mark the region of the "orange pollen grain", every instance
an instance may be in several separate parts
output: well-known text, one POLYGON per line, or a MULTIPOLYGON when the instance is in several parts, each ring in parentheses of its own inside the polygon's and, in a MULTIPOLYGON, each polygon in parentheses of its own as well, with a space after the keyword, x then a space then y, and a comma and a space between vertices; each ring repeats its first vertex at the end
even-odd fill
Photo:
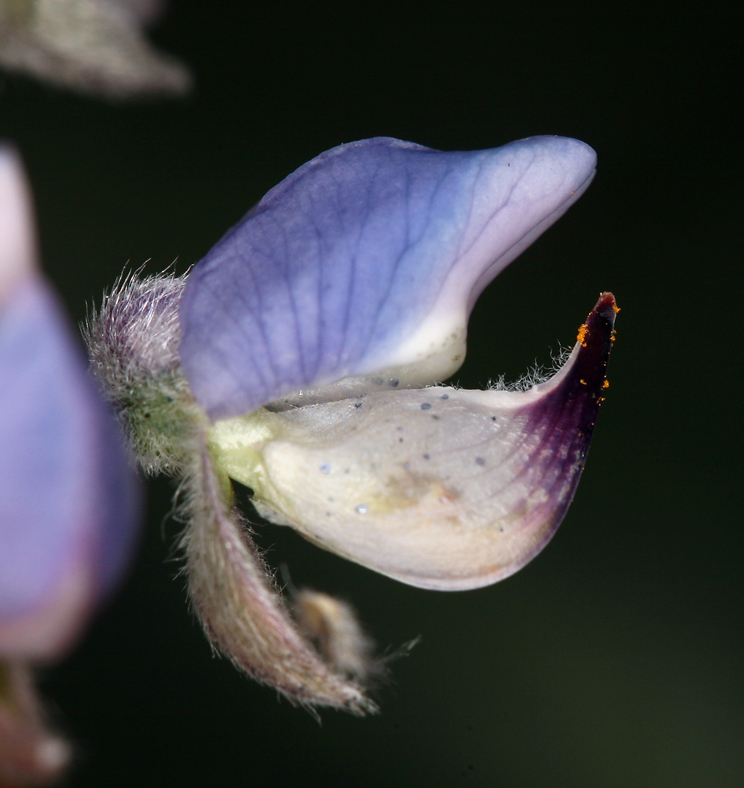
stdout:
POLYGON ((589 332, 588 325, 585 323, 580 326, 578 331, 577 340, 583 347, 587 347, 586 338, 589 332))
POLYGON ((605 379, 602 385, 602 388, 605 389, 609 388, 610 385, 609 380, 605 379))

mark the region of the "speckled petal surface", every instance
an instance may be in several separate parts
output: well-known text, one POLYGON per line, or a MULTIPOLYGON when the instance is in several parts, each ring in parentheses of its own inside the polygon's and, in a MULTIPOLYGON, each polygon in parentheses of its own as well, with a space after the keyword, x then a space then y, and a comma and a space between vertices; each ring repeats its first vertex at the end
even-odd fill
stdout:
POLYGON ((314 158, 273 189, 190 273, 181 307, 182 363, 194 395, 213 420, 239 415, 294 391, 390 369, 399 370, 396 384, 421 386, 445 379, 461 365, 464 356, 467 318, 477 296, 492 279, 576 200, 593 178, 597 156, 589 146, 567 137, 533 137, 487 151, 442 152, 384 137, 343 145, 314 158))

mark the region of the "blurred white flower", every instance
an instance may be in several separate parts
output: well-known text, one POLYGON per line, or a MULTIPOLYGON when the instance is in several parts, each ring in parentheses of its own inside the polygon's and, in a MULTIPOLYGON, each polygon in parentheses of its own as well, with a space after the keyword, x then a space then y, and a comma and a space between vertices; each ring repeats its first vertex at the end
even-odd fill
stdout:
POLYGON ((22 72, 42 80, 83 92, 121 99, 149 94, 183 94, 190 88, 191 78, 186 68, 177 59, 153 49, 142 29, 158 15, 162 3, 158 0, 0 0, 0 65, 10 70, 22 72))

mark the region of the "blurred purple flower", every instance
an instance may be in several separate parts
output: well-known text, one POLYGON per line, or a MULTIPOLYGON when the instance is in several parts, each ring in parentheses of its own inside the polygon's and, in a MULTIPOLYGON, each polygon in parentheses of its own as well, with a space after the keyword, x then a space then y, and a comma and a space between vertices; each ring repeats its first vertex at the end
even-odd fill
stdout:
POLYGON ((187 524, 182 541, 192 603, 210 640, 240 668, 304 706, 328 705, 362 714, 376 708, 363 692, 370 672, 369 643, 347 605, 315 591, 296 594, 292 619, 234 504, 230 478, 251 487, 255 508, 270 521, 291 526, 316 544, 401 581, 425 588, 456 590, 491 584, 518 570, 546 544, 567 510, 582 471, 602 396, 616 310, 612 295, 604 293, 582 327, 575 347, 553 378, 531 380, 520 390, 467 391, 438 385, 460 367, 465 356, 467 320, 476 299, 486 285, 579 197, 594 177, 595 151, 575 139, 536 136, 487 151, 445 153, 385 137, 352 143, 321 154, 275 187, 184 277, 127 278, 107 297, 88 330, 93 365, 120 414, 143 468, 180 476, 181 517, 187 524))
POLYGON ((11 149, 0 149, 0 780, 34 781, 57 772, 66 758, 64 744, 46 731, 29 674, 30 666, 61 658, 76 641, 88 620, 119 579, 132 549, 136 528, 139 499, 137 484, 124 452, 118 430, 89 375, 67 319, 51 289, 38 269, 29 196, 19 159, 11 149))

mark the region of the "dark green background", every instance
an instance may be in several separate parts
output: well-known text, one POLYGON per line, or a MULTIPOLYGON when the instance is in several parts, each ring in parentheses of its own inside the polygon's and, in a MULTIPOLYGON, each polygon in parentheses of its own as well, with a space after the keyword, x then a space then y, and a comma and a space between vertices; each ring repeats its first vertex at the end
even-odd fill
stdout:
POLYGON ((534 134, 568 134, 590 143, 600 154, 597 179, 579 203, 485 292, 471 320, 469 355, 458 381, 472 388, 503 372, 511 378, 572 340, 600 290, 611 289, 622 308, 610 371, 611 385, 577 497, 554 541, 535 562, 505 583, 475 592, 445 594, 411 589, 322 552, 282 528, 264 526, 260 537, 274 563, 288 562, 294 583, 311 585, 351 600, 382 647, 423 636, 411 657, 393 664, 393 681, 378 692, 382 716, 361 720, 327 711, 321 725, 214 658, 186 607, 177 563, 167 561, 176 527, 168 518, 170 488, 162 480, 150 485, 149 526, 132 575, 75 655, 46 674, 44 686, 80 751, 70 786, 453 786, 574 788, 740 786, 744 783, 744 723, 741 462, 742 358, 740 332, 742 173, 739 11, 717 12, 711 3, 652 10, 645 4, 492 3, 487 11, 447 5, 174 3, 154 37, 192 67, 198 88, 188 100, 112 106, 6 76, 0 83, 0 135, 21 147, 35 192, 45 267, 77 320, 128 262, 186 270, 273 184, 320 151, 354 139, 387 134, 442 149, 484 148, 534 134))

